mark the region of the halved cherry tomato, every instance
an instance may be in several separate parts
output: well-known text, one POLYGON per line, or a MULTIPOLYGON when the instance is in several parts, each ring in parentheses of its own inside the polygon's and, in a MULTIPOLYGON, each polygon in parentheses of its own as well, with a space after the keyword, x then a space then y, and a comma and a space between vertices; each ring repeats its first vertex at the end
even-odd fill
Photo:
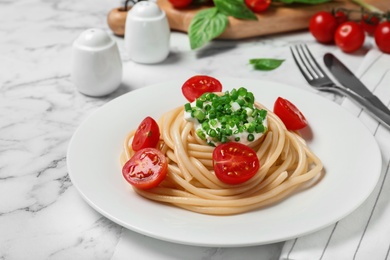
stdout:
POLYGON ((156 146, 159 140, 160 135, 160 131, 158 125, 154 119, 150 117, 146 117, 141 123, 138 127, 135 133, 132 144, 132 148, 135 152, 143 148, 153 147, 157 147, 156 146))
POLYGON ((221 92, 222 90, 222 84, 216 79, 212 77, 204 75, 197 75, 188 79, 182 86, 182 92, 185 97, 188 101, 192 102, 203 94, 207 92, 221 92))
POLYGON ((255 175, 260 168, 260 164, 257 155, 255 151, 249 147, 243 144, 235 142, 230 142, 223 144, 219 145, 214 149, 212 159, 213 157, 213 167, 216 175, 218 179, 225 183, 230 184, 239 184, 247 181, 255 175))
POLYGON ((274 104, 274 112, 283 122, 288 130, 298 130, 303 128, 307 126, 307 121, 305 117, 301 112, 296 106, 286 99, 279 97, 278 97, 274 104))
POLYGON ((254 12, 257 13, 263 12, 263 11, 267 10, 271 3, 271 0, 245 0, 245 2, 246 6, 254 12))
POLYGON ((162 152, 157 149, 153 148, 144 148, 135 153, 125 164, 122 169, 122 174, 126 181, 135 187, 139 189, 149 189, 155 187, 161 183, 164 179, 167 173, 168 164, 166 158, 162 152))

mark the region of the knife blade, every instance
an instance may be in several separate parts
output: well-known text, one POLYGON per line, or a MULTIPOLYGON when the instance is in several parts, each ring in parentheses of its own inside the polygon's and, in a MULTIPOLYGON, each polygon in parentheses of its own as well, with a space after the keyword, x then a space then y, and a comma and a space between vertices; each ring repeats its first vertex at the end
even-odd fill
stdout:
POLYGON ((379 98, 372 94, 372 93, 353 73, 336 57, 330 53, 326 53, 324 56, 324 62, 326 66, 337 80, 345 87, 349 89, 368 101, 379 109, 386 113, 390 115, 390 111, 387 106, 383 104, 379 98))

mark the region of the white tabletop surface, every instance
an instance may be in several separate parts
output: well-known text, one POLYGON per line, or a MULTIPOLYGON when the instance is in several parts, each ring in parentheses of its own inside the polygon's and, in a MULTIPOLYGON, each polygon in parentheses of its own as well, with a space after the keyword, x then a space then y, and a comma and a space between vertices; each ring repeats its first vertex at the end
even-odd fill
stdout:
MULTIPOLYGON (((137 64, 126 58, 123 46, 123 38, 113 36, 106 23, 107 12, 120 5, 119 1, 102 0, 98 1, 87 0, 53 1, 27 0, 8 1, 0 2, 0 218, 0 259, 181 259, 186 256, 190 259, 279 259, 283 243, 243 248, 201 248, 170 243, 156 240, 125 229, 99 214, 84 201, 70 180, 66 164, 66 153, 69 141, 74 132, 87 116, 107 102, 127 92, 156 83, 199 74, 207 74, 218 78, 223 76, 269 80, 312 91, 299 72, 288 49, 293 44, 306 42, 319 60, 325 52, 332 52, 344 61, 352 71, 356 71, 368 50, 372 47, 371 40, 367 40, 364 47, 354 54, 344 54, 336 46, 317 44, 308 31, 303 31, 235 41, 214 41, 198 51, 190 50, 187 34, 179 32, 171 32, 170 54, 164 62, 152 65, 137 64), (118 44, 123 60, 123 82, 117 91, 103 98, 88 97, 78 92, 70 77, 72 44, 81 32, 90 28, 100 28, 109 32, 118 44), (247 64, 250 58, 269 58, 286 59, 281 67, 273 71, 263 72, 254 70, 247 64)), ((342 98, 327 94, 326 97, 340 103, 342 98)))

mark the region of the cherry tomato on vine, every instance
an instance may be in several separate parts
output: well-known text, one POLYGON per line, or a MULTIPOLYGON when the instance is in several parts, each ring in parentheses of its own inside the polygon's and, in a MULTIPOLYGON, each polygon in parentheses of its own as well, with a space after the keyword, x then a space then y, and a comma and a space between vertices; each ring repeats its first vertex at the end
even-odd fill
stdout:
POLYGON ((377 16, 373 15, 364 14, 360 22, 360 24, 364 31, 365 31, 370 35, 374 35, 375 31, 378 26, 380 22, 379 18, 377 16))
POLYGON ((155 148, 159 140, 160 134, 159 126, 158 125, 154 119, 150 117, 146 117, 140 124, 137 129, 134 135, 132 143, 132 149, 135 151, 142 150, 140 149, 151 147, 155 148))
POLYGON ((217 146, 214 150, 212 155, 213 161, 213 165, 215 173, 218 179, 225 183, 230 184, 239 184, 247 181, 251 178, 256 174, 260 167, 260 163, 258 159, 257 155, 255 151, 249 147, 243 144, 235 142, 229 142, 217 146))
POLYGON ((179 8, 183 8, 189 6, 192 2, 192 0, 169 0, 169 2, 174 6, 172 7, 179 8))
POLYGON ((212 77, 204 75, 197 75, 188 79, 182 86, 182 92, 185 97, 188 101, 192 102, 203 94, 207 92, 221 92, 222 90, 222 84, 216 79, 212 77))
POLYGON ((145 148, 136 152, 124 165, 122 169, 122 174, 126 181, 135 187, 143 190, 148 189, 155 187, 161 183, 164 179, 167 173, 168 164, 165 156, 162 152, 157 149, 153 148, 145 148))
POLYGON ((346 13, 343 11, 339 10, 335 12, 334 16, 336 19, 338 25, 339 25, 343 23, 348 21, 348 17, 346 13))
POLYGON ((253 11, 253 12, 258 13, 262 12, 268 9, 271 3, 271 0, 245 0, 245 3, 247 7, 253 11))
POLYGON ((353 52, 359 49, 363 45, 365 38, 365 33, 363 29, 360 25, 355 22, 351 21, 349 21, 344 23, 338 27, 335 33, 335 42, 338 47, 343 51, 347 53, 353 52))
POLYGON ((305 117, 299 109, 292 103, 288 100, 280 97, 278 97, 274 104, 274 108, 273 110, 276 115, 280 118, 285 125, 288 130, 298 130, 303 128, 307 126, 307 121, 305 117))
POLYGON ((318 42, 323 43, 330 43, 334 41, 334 34, 337 28, 338 24, 336 19, 332 14, 332 13, 324 11, 320 11, 312 16, 309 23, 309 29, 311 33, 318 42))
POLYGON ((377 28, 374 35, 375 40, 376 44, 381 51, 385 53, 389 53, 390 55, 390 21, 385 21, 381 23, 380 23, 377 28))

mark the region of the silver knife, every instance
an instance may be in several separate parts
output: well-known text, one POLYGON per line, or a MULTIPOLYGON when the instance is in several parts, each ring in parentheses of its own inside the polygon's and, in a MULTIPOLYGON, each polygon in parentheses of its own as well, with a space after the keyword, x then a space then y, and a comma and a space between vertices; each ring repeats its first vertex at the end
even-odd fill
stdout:
POLYGON ((367 112, 381 123, 382 125, 390 130, 390 114, 385 113, 384 111, 378 108, 366 99, 357 94, 350 89, 334 85, 329 85, 331 86, 324 86, 320 87, 322 90, 334 92, 349 97, 354 101, 360 105, 367 112))
POLYGON ((372 94, 372 93, 344 64, 331 53, 324 54, 324 62, 327 67, 338 81, 345 87, 349 89, 368 101, 376 107, 381 110, 385 113, 390 115, 390 111, 387 106, 382 103, 379 98, 372 94))

